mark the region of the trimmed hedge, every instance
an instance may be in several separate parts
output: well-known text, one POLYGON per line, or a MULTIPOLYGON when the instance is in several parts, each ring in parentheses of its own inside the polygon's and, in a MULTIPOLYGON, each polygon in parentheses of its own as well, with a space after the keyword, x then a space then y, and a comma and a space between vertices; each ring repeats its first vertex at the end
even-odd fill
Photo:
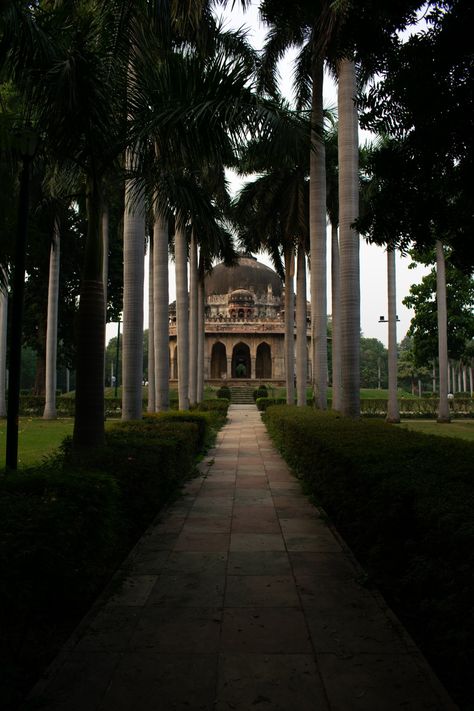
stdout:
POLYGON ((366 420, 355 421, 330 413, 323 413, 307 408, 279 407, 270 407, 263 416, 269 431, 289 463, 324 507, 337 527, 366 568, 371 577, 403 620, 459 703, 472 701, 471 677, 474 660, 474 618, 472 612, 474 591, 474 444, 460 440, 451 440, 404 430, 380 421, 366 420))
MULTIPOLYGON (((438 398, 402 398, 398 400, 400 414, 405 418, 413 417, 428 418, 436 418, 438 411, 438 398)), ((388 401, 385 399, 368 399, 360 399, 360 407, 361 415, 369 417, 384 417, 387 413, 388 401)), ((474 417, 474 400, 470 398, 459 398, 451 401, 450 410, 457 417, 474 417)), ((257 406, 260 411, 264 411, 272 405, 282 405, 286 404, 286 398, 277 398, 259 397, 256 401, 257 406)), ((331 408, 332 400, 328 398, 328 408, 331 408)), ((312 399, 308 399, 307 404, 312 405, 313 403, 312 399)))
POLYGON ((62 452, 42 467, 6 476, 0 480, 0 664, 2 671, 0 683, 0 707, 15 709, 42 669, 51 659, 107 579, 156 514, 194 471, 196 458, 208 438, 210 424, 220 413, 186 413, 160 415, 135 422, 118 422, 105 432, 106 445, 80 456, 71 451, 71 437, 64 440, 62 452))
POLYGON ((226 399, 230 401, 231 399, 231 392, 229 387, 227 386, 221 386, 218 390, 216 394, 216 397, 226 399))
POLYGON ((253 398, 255 402, 258 398, 267 398, 268 396, 268 391, 266 386, 265 385, 261 385, 253 391, 253 398))

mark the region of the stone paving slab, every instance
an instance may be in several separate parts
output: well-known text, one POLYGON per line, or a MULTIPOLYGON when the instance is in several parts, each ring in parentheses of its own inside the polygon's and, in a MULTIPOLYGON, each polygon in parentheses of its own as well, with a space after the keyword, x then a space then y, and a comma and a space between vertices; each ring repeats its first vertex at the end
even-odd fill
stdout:
POLYGON ((230 406, 228 424, 220 431, 215 446, 200 465, 201 476, 188 485, 183 496, 149 529, 122 567, 121 573, 92 609, 34 691, 30 703, 46 711, 249 711, 260 708, 269 711, 438 711, 456 709, 412 641, 378 595, 359 585, 360 572, 340 539, 332 532, 319 512, 301 492, 300 486, 272 445, 255 405, 230 406))

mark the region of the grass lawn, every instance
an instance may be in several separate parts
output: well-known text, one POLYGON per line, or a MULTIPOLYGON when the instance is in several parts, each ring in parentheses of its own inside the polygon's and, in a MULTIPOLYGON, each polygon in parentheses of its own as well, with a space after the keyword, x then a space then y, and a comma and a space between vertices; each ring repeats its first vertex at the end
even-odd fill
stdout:
POLYGON ((410 420, 404 421, 398 426, 404 428, 427 434, 432 434, 440 436, 461 438, 470 441, 474 441, 474 419, 457 419, 448 424, 440 424, 433 420, 410 420))
MULTIPOLYGON (((53 452, 58 447, 65 436, 72 434, 74 422, 72 418, 63 418, 49 421, 38 418, 26 418, 20 418, 19 431, 19 468, 27 467, 36 463, 40 463, 43 457, 53 452)), ((5 462, 6 432, 6 420, 0 420, 0 468, 4 468, 5 462)))

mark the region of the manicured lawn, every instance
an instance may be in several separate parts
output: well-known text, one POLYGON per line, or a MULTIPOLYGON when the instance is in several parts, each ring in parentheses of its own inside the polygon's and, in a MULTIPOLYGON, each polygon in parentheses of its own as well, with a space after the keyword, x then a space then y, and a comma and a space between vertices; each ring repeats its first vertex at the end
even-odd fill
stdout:
POLYGON ((460 438, 470 441, 474 441, 474 419, 461 419, 455 420, 448 424, 440 424, 432 420, 410 420, 402 422, 399 426, 400 427, 428 434, 440 436, 460 438))
MULTIPOLYGON (((41 462, 42 458, 57 449, 64 437, 73 433, 73 418, 64 418, 49 421, 38 418, 26 418, 20 418, 19 435, 19 469, 41 462)), ((5 463, 6 429, 6 420, 0 420, 0 467, 3 468, 5 463)))

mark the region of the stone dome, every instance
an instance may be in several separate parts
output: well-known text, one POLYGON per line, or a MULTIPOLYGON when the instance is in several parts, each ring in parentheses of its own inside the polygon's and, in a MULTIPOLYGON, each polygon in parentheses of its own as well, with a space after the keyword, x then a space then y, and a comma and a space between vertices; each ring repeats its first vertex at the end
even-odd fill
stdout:
POLYGON ((252 292, 263 297, 268 293, 269 285, 274 296, 281 297, 282 291, 282 281, 276 272, 249 254, 239 256, 237 265, 233 267, 228 267, 223 263, 216 265, 206 280, 206 296, 227 294, 231 292, 241 291, 252 292))

